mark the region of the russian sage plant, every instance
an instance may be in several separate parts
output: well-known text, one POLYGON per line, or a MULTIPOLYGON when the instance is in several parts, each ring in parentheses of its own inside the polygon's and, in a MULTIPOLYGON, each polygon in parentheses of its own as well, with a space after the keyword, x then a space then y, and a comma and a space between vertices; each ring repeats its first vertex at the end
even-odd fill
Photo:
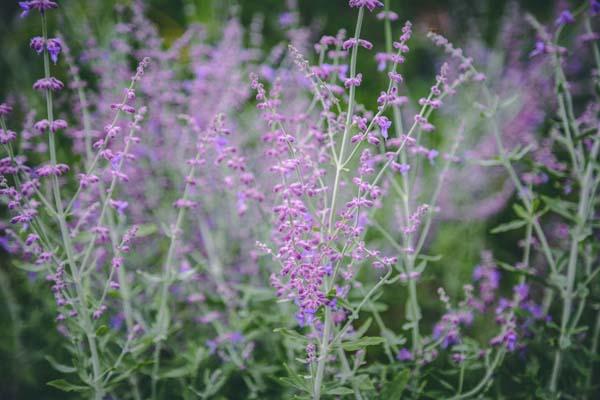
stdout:
POLYGON ((43 76, 32 85, 39 99, 16 95, 0 105, 0 192, 4 205, 1 244, 13 269, 0 269, 0 291, 9 311, 16 364, 25 365, 39 350, 56 372, 46 385, 81 398, 105 399, 288 398, 317 399, 482 398, 596 398, 600 331, 598 212, 600 132, 600 55, 597 28, 600 2, 593 0, 555 10, 556 20, 547 26, 511 5, 495 47, 472 35, 462 49, 437 32, 422 33, 421 24, 402 21, 389 0, 351 0, 344 6, 357 17, 353 25, 313 42, 315 27, 302 27, 298 3, 289 0, 277 23, 282 40, 269 49, 263 39, 264 17, 255 16, 246 30, 236 7, 218 33, 194 23, 168 45, 147 16, 143 1, 124 2, 114 9, 117 21, 99 33, 71 9, 50 0, 19 1, 22 17, 38 18, 41 33, 28 43, 43 76), (27 273, 28 294, 42 302, 41 313, 54 317, 52 329, 38 321, 36 327, 55 333, 62 346, 31 350, 23 343, 26 316, 9 283, 13 275, 27 273), (426 51, 434 61, 428 84, 412 86, 410 67, 426 51), (470 280, 450 267, 473 262, 470 280), (473 226, 479 238, 462 237, 473 226), (477 256, 462 257, 473 248, 477 256))

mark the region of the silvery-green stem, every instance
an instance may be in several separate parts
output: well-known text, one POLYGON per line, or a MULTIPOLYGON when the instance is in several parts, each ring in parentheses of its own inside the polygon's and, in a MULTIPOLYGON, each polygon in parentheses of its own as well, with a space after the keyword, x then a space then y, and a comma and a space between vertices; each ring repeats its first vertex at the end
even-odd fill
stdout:
MULTIPOLYGON (((74 283, 81 310, 80 316, 90 349, 93 373, 93 379, 94 395, 95 399, 101 400, 104 394, 100 379, 101 375, 100 363, 97 349, 96 338, 86 301, 86 295, 83 288, 79 271, 75 262, 73 249, 64 212, 58 178, 55 174, 51 176, 51 183, 61 235, 74 283)), ((52 166, 56 166, 57 162, 55 138, 55 132, 49 131, 49 143, 50 161, 52 166)), ((54 121, 53 108, 52 93, 50 89, 46 89, 46 104, 48 120, 51 126, 54 121)), ((43 54, 45 79, 50 78, 50 63, 48 50, 45 48, 43 54)), ((42 28, 44 41, 48 40, 46 15, 42 12, 42 28)))
MULTIPOLYGON (((355 87, 353 84, 350 89, 347 114, 345 127, 338 159, 336 163, 336 169, 331 201, 329 209, 328 235, 331 235, 333 228, 333 224, 336 212, 336 206, 342 169, 341 163, 344 158, 345 150, 350 130, 355 104, 355 87)), ((330 307, 325 307, 324 327, 323 334, 319 350, 319 356, 314 380, 313 391, 313 400, 319 400, 321 395, 321 388, 329 351, 329 337, 332 329, 331 312, 330 307)), ((354 78, 356 74, 356 65, 358 49, 358 44, 353 47, 350 63, 350 78, 354 78)), ((361 7, 358 14, 354 37, 357 41, 359 39, 365 10, 361 7)), ((333 284, 333 282, 326 284, 327 292, 333 284)))
MULTIPOLYGON (((163 268, 163 273, 159 297, 159 305, 156 326, 157 331, 155 351, 154 352, 154 361, 152 373, 151 392, 151 398, 156 400, 156 391, 158 379, 158 374, 160 366, 160 353, 162 349, 162 345, 167 336, 169 327, 168 308, 168 292, 172 278, 172 265, 176 250, 177 244, 177 238, 181 229, 185 215, 186 207, 181 207, 178 211, 176 221, 170 235, 170 242, 169 247, 163 268)), ((190 192, 190 186, 189 182, 193 180, 195 172, 195 162, 190 167, 189 172, 186 179, 186 183, 182 199, 187 200, 190 192)), ((195 161, 199 161, 201 153, 197 153, 195 161)))

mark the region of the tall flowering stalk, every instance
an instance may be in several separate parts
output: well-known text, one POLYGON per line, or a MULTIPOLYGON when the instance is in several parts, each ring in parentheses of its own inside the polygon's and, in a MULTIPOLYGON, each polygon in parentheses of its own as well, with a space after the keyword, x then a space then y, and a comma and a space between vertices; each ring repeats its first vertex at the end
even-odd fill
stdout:
MULTIPOLYGON (((372 44, 360 36, 366 10, 372 11, 384 5, 382 2, 350 2, 350 6, 359 8, 353 37, 349 39, 324 37, 318 46, 323 56, 327 46, 336 45, 349 52, 348 75, 339 78, 347 90, 346 110, 341 112, 336 94, 346 94, 334 85, 338 67, 325 64, 322 55, 320 65, 311 68, 295 48, 291 47, 293 60, 312 86, 315 98, 324 108, 319 121, 312 124, 328 132, 315 137, 315 145, 291 135, 294 129, 286 125, 289 119, 280 114, 280 90, 276 83, 270 95, 256 77, 252 78, 259 105, 271 130, 264 139, 275 144, 271 153, 278 158, 274 172, 281 174, 281 184, 273 189, 282 195, 283 203, 275 207, 277 233, 274 241, 279 246, 277 252, 267 249, 282 265, 281 276, 273 276, 272 281, 280 296, 292 300, 299 306, 298 322, 311 327, 309 366, 311 386, 305 390, 315 399, 321 398, 323 391, 333 393, 339 390, 328 385, 325 378, 331 350, 342 346, 337 355, 349 380, 354 373, 349 368, 346 352, 356 340, 358 348, 387 341, 383 338, 361 338, 362 334, 354 335, 352 325, 363 308, 371 304, 371 299, 384 286, 400 281, 408 284, 410 298, 408 312, 413 334, 413 352, 421 357, 421 339, 419 331, 419 308, 416 296, 416 282, 424 268, 416 269, 415 262, 425 241, 443 178, 454 157, 459 140, 448 155, 438 187, 432 194, 431 202, 411 211, 413 201, 409 189, 416 176, 410 175, 406 149, 432 162, 438 153, 420 144, 421 135, 434 129, 428 118, 459 85, 472 79, 481 80, 481 75, 471 72, 465 58, 461 56, 461 73, 450 82, 449 65, 444 64, 427 96, 419 100, 420 108, 406 133, 402 133, 400 109, 407 99, 398 95, 399 85, 403 80, 398 68, 404 61, 412 31, 410 22, 405 23, 399 42, 391 42, 391 33, 387 52, 376 55, 381 64, 388 65, 388 86, 378 99, 377 113, 368 113, 356 104, 356 91, 364 78, 356 70, 359 48, 371 50, 372 44), (366 247, 365 234, 390 185, 403 200, 403 243, 399 244, 393 239, 395 255, 387 256, 366 247), (388 270, 354 307, 346 303, 355 274, 353 270, 368 259, 376 269, 388 270), (351 180, 356 191, 343 210, 339 208, 348 192, 341 189, 347 186, 345 174, 355 166, 359 155, 357 175, 351 180), (331 186, 326 183, 327 171, 323 169, 313 170, 316 163, 310 157, 317 149, 319 159, 327 159, 333 166, 331 186), (390 108, 396 109, 394 121, 390 121, 384 114, 390 108), (396 138, 389 138, 389 128, 396 124, 396 138), (401 175, 403 190, 397 182, 395 174, 401 175), (418 230, 421 234, 414 243, 413 236, 418 230), (312 338, 319 338, 318 347, 312 342, 312 338), (422 222, 426 228, 421 232, 422 222)), ((388 9, 382 14, 383 18, 395 19, 388 9)), ((360 399, 360 389, 353 385, 352 392, 360 399)), ((295 132, 306 129, 302 119, 295 132)), ((339 50, 329 51, 329 57, 336 57, 339 50)), ((379 322, 382 333, 387 329, 379 322)), ((387 342, 386 349, 395 345, 387 342)))

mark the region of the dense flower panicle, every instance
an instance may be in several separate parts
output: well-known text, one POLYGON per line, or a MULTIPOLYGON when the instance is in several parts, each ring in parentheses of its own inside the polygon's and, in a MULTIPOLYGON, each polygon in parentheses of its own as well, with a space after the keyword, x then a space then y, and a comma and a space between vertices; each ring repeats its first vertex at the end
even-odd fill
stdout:
POLYGON ((0 143, 3 144, 7 144, 15 140, 17 136, 15 132, 10 130, 5 131, 4 129, 0 128, 0 143))
POLYGON ((40 54, 46 49, 52 61, 56 64, 58 60, 58 56, 62 50, 62 44, 59 38, 51 38, 46 40, 42 37, 38 36, 31 39, 30 46, 36 53, 40 54))
POLYGON ((43 13, 47 10, 54 9, 58 8, 58 4, 54 1, 48 0, 31 0, 29 1, 23 1, 18 3, 20 8, 22 9, 21 17, 26 17, 31 10, 37 10, 41 13, 43 13))
POLYGON ((45 165, 36 169, 36 173, 38 177, 57 176, 61 176, 67 173, 70 169, 68 165, 64 164, 57 164, 55 165, 45 165))
POLYGON ((342 49, 344 50, 348 50, 354 47, 359 46, 364 48, 368 50, 370 50, 373 48, 373 44, 370 42, 366 40, 362 39, 351 38, 343 42, 342 49))
POLYGON ((5 103, 0 103, 0 117, 6 116, 10 114, 12 112, 12 108, 9 104, 5 103))
POLYGON ((398 14, 392 11, 384 11, 379 13, 378 13, 376 17, 380 20, 384 20, 397 21, 399 18, 398 14))
POLYGON ((355 8, 365 7, 371 12, 375 9, 381 7, 385 6, 384 5, 381 1, 377 0, 350 0, 349 2, 349 6, 355 8))
POLYGON ((559 16, 555 22, 555 24, 560 26, 561 25, 571 24, 575 22, 575 19, 572 13, 568 10, 565 10, 561 12, 559 16))
POLYGON ((59 80, 53 77, 48 77, 50 78, 43 78, 38 80, 33 86, 34 89, 42 91, 43 90, 59 91, 64 88, 64 84, 59 80))
POLYGON ((362 82, 362 74, 360 73, 358 73, 355 77, 346 79, 344 82, 344 86, 347 88, 360 86, 362 82))

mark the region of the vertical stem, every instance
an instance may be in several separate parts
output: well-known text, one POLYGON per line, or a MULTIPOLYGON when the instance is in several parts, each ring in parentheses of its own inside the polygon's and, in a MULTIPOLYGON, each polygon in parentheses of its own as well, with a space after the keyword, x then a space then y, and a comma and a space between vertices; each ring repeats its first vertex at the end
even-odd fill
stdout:
MULTIPOLYGON (((596 355, 598 351, 598 347, 600 336, 600 308, 596 314, 596 320, 592 340, 592 344, 590 350, 590 354, 596 355)), ((594 374, 594 364, 593 360, 589 368, 589 373, 586 382, 586 392, 591 393, 592 381, 594 374)), ((588 395, 588 399, 592 399, 592 395, 588 395)))
MULTIPOLYGON (((346 122, 339 155, 336 164, 336 170, 330 208, 329 210, 328 235, 332 234, 336 210, 336 206, 345 151, 351 126, 355 103, 355 86, 351 86, 350 89, 346 122)), ((329 351, 329 338, 332 327, 331 312, 329 308, 325 306, 325 311, 323 335, 319 351, 319 359, 314 380, 313 397, 314 400, 320 399, 322 382, 329 351)), ((353 47, 350 63, 350 78, 356 77, 356 67, 358 48, 358 44, 353 47)), ((364 8, 361 7, 358 14, 354 37, 357 41, 359 39, 364 15, 364 8)), ((334 283, 333 281, 326 285, 327 292, 334 283)))
POLYGON ((313 400, 320 400, 322 382, 329 349, 329 338, 331 331, 331 327, 332 323, 331 318, 331 311, 328 306, 325 309, 325 320, 323 334, 319 353, 319 357, 315 379, 314 384, 313 396, 313 400))
MULTIPOLYGON (((51 180, 52 188, 62 239, 76 290, 77 296, 80 302, 82 325, 85 332, 90 350, 93 372, 94 399, 101 400, 104 394, 100 379, 101 375, 100 365, 95 335, 86 302, 86 296, 83 289, 80 276, 79 271, 76 265, 72 245, 64 212, 58 179, 57 175, 52 175, 51 180)), ((46 89, 46 104, 48 120, 51 126, 54 121, 52 94, 51 89, 46 89)), ((49 130, 49 149, 52 167, 57 164, 55 137, 55 133, 49 130)), ((48 50, 44 48, 43 56, 45 79, 50 78, 50 67, 48 50)), ((47 21, 44 12, 41 12, 42 22, 42 28, 44 43, 48 40, 47 27, 47 21)))
MULTIPOLYGON (((351 126, 355 103, 355 94, 356 88, 353 84, 350 88, 348 107, 344 132, 343 134, 341 146, 336 165, 336 173, 334 181, 334 185, 332 194, 331 205, 329 212, 329 222, 328 229, 331 234, 336 210, 336 205, 338 194, 339 183, 342 170, 345 151, 351 126)), ((353 46, 350 64, 350 78, 354 78, 356 75, 356 66, 358 49, 358 45, 353 46)), ((354 39, 359 40, 364 13, 364 9, 360 7, 355 32, 354 39)))
POLYGON ((590 196, 594 195, 590 192, 593 184, 592 179, 592 175, 596 158, 600 149, 600 140, 596 140, 590 153, 588 164, 584 175, 581 184, 577 217, 577 223, 574 229, 571 233, 571 242, 567 272, 567 279, 566 286, 562 292, 563 300, 563 309, 561 319, 561 326, 558 349, 556 350, 553 368, 549 388, 552 393, 556 393, 562 361, 563 351, 569 347, 570 331, 568 327, 571 316, 574 294, 573 292, 576 278, 579 245, 582 236, 585 229, 589 214, 589 204, 590 196))
MULTIPOLYGON (((168 292, 172 278, 171 275, 173 259, 174 258, 177 244, 177 237, 181 228, 185 214, 186 207, 181 207, 178 212, 176 222, 171 233, 171 239, 166 259, 163 268, 162 283, 159 296, 159 306, 157 318, 157 327, 156 345, 154 353, 154 361, 152 373, 151 394, 151 399, 156 399, 156 393, 158 378, 158 374, 160 367, 160 353, 162 349, 162 345, 167 336, 169 327, 168 310, 168 292)), ((194 176, 196 163, 192 163, 189 172, 185 181, 186 183, 183 196, 183 200, 187 200, 190 190, 190 186, 189 182, 193 180, 194 176)), ((200 154, 199 150, 194 161, 200 161, 200 154)))

